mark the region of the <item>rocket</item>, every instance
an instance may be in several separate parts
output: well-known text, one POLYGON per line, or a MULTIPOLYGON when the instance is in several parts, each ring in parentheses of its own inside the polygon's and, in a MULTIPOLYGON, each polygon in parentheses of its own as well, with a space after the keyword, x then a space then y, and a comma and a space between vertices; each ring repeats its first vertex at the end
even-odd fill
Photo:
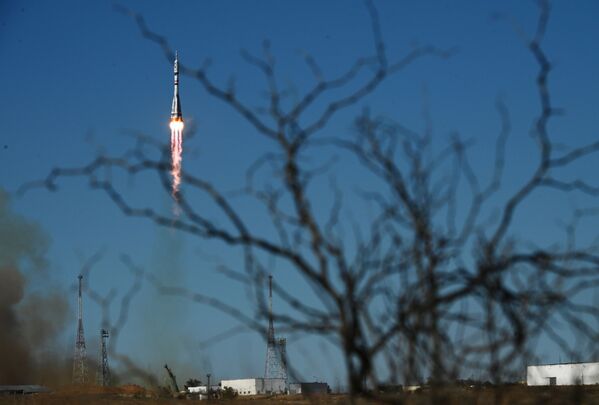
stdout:
POLYGON ((178 121, 182 122, 183 121, 181 109, 181 105, 179 95, 179 80, 178 51, 175 55, 174 66, 174 93, 172 102, 171 117, 171 121, 178 121))
POLYGON ((178 52, 175 53, 174 68, 174 93, 172 103, 171 114, 169 126, 171 131, 170 143, 171 149, 172 166, 173 188, 173 196, 177 201, 178 199, 179 186, 181 181, 181 167, 183 147, 183 134, 184 124, 182 116, 180 99, 179 96, 179 69, 178 52))

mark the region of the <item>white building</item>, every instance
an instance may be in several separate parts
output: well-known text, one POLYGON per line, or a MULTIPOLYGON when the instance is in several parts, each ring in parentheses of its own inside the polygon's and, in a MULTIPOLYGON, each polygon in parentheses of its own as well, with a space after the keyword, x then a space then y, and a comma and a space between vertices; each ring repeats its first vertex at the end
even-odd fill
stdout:
POLYGON ((552 385, 556 385, 599 384, 599 362, 593 363, 570 363, 528 366, 527 369, 527 385, 531 386, 552 385))
POLYGON ((276 394, 287 394, 286 380, 281 378, 273 378, 269 379, 261 378, 250 378, 248 379, 224 380, 221 381, 222 390, 229 387, 236 391, 240 395, 253 395, 276 394))

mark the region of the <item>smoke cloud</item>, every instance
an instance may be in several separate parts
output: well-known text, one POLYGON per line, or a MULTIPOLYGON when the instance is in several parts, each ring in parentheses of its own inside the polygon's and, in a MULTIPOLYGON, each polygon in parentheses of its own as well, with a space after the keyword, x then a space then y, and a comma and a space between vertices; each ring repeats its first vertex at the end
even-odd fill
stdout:
POLYGON ((38 225, 11 211, 8 194, 0 189, 0 384, 43 384, 52 386, 66 382, 70 376, 69 368, 63 357, 57 355, 57 337, 64 328, 69 310, 69 306, 64 293, 55 289, 41 293, 27 291, 27 286, 35 277, 48 278, 46 254, 49 243, 49 238, 38 225))
MULTIPOLYGON (((151 287, 144 298, 144 309, 141 315, 144 322, 144 330, 147 335, 157 337, 148 343, 146 358, 151 364, 151 369, 159 378, 161 383, 165 376, 163 366, 166 362, 173 370, 179 380, 183 380, 186 376, 197 377, 195 367, 190 361, 190 355, 195 355, 185 344, 183 331, 187 322, 187 311, 188 303, 175 297, 163 296, 151 287), (157 318, 161 322, 156 322, 157 318)), ((185 285, 186 277, 181 261, 185 247, 184 241, 181 235, 170 230, 158 229, 155 243, 147 270, 156 277, 162 284, 169 286, 185 285)))

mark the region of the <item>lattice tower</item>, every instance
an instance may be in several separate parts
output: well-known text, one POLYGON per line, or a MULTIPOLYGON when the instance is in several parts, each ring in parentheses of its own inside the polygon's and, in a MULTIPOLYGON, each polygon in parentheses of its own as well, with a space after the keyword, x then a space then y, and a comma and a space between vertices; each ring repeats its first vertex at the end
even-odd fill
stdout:
POLYGON ((267 349, 265 367, 265 378, 280 378, 287 379, 286 345, 286 339, 275 339, 273 314, 272 295, 272 275, 269 275, 269 323, 267 335, 267 349))
POLYGON ((101 386, 106 386, 110 385, 110 371, 108 363, 107 342, 108 337, 109 339, 109 334, 107 330, 103 329, 101 331, 101 346, 100 359, 97 376, 97 384, 101 386))
POLYGON ((82 302, 82 280, 83 276, 79 274, 78 279, 79 283, 78 288, 78 325, 74 357, 73 370, 73 384, 84 384, 87 379, 86 356, 86 348, 83 325, 82 302))

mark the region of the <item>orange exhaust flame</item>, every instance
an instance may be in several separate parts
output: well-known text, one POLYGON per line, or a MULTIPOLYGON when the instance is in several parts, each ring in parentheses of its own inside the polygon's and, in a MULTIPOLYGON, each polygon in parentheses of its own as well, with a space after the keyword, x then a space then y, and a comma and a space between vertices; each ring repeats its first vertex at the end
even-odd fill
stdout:
POLYGON ((181 179, 182 154, 183 148, 182 143, 184 123, 181 119, 174 119, 170 121, 171 137, 171 152, 172 168, 171 172, 172 180, 172 193, 173 197, 177 202, 181 179))

